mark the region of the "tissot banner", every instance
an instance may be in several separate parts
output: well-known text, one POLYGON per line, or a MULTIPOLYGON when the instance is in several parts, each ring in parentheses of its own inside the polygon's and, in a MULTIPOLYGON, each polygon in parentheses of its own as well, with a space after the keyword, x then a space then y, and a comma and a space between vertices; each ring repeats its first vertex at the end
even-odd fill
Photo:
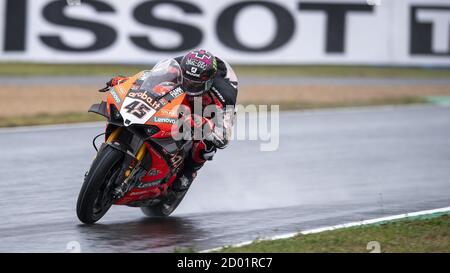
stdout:
POLYGON ((0 0, 0 62, 13 61, 107 63, 153 63, 160 59, 181 54, 193 48, 205 48, 233 63, 248 64, 345 64, 450 66, 450 0, 270 0, 260 1, 214 0, 153 1, 133 0, 0 0))

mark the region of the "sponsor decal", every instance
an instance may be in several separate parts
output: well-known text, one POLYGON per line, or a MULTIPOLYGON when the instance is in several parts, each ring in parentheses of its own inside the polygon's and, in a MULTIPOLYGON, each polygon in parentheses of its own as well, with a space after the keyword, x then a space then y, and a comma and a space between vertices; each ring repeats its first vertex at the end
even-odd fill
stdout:
POLYGON ((159 101, 154 100, 152 97, 145 92, 135 91, 130 91, 127 96, 132 98, 136 98, 140 99, 145 102, 151 107, 156 110, 157 110, 163 106, 161 102, 159 101))
POLYGON ((204 61, 193 59, 188 59, 186 63, 188 65, 195 66, 191 68, 197 67, 195 68, 206 69, 207 65, 204 61))
POLYGON ((170 95, 174 98, 175 98, 181 95, 183 92, 182 88, 178 87, 179 88, 176 88, 171 91, 170 90, 170 95))
POLYGON ((153 118, 153 122, 164 123, 175 124, 177 120, 178 119, 172 118, 160 117, 154 116, 153 118))
MULTIPOLYGON (((163 180, 158 180, 154 181, 145 183, 142 183, 137 186, 137 188, 142 189, 144 189, 157 186, 161 184, 162 184, 163 180)), ((146 192, 141 192, 141 194, 144 193, 146 192)))
POLYGON ((197 71, 195 68, 195 71, 194 73, 193 71, 192 73, 192 70, 196 67, 192 67, 191 72, 189 69, 188 71, 187 69, 186 74, 187 74, 191 76, 199 78, 200 76, 200 74, 196 73, 195 73, 197 71))
POLYGON ((153 168, 149 170, 147 174, 149 176, 157 176, 160 172, 160 170, 153 168))
POLYGON ((217 90, 217 88, 213 86, 211 89, 218 98, 224 103, 225 103, 225 101, 224 97, 220 94, 219 90, 217 90))
POLYGON ((111 95, 117 104, 120 105, 122 102, 121 98, 119 96, 115 91, 115 89, 111 89, 110 92, 111 95))
POLYGON ((167 132, 160 132, 160 137, 163 138, 170 137, 171 136, 171 132, 169 131, 167 132))
POLYGON ((160 112, 163 115, 171 116, 172 117, 176 117, 178 116, 178 112, 175 110, 161 109, 160 112))

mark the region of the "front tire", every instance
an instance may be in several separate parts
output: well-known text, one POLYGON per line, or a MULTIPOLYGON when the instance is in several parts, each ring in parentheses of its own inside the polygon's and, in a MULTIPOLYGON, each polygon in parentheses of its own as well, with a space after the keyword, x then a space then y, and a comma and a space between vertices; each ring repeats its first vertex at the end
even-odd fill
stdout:
POLYGON ((105 146, 104 149, 100 150, 92 164, 81 189, 78 197, 77 206, 77 215, 80 221, 87 224, 93 224, 103 217, 112 205, 113 199, 111 189, 111 185, 116 177, 120 169, 120 164, 123 157, 123 153, 109 146, 105 146))

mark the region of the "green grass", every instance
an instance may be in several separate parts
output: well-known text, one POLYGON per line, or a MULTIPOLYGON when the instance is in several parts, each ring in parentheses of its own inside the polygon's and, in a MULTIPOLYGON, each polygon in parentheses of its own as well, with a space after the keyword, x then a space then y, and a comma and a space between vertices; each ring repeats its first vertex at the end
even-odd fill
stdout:
POLYGON ((0 118, 0 127, 15 127, 20 126, 41 125, 58 124, 71 123, 84 122, 103 121, 106 119, 96 114, 90 113, 66 113, 62 114, 40 114, 32 116, 4 117, 0 118))
MULTIPOLYGON (((346 66, 318 65, 314 66, 308 65, 262 65, 258 66, 250 65, 235 65, 236 73, 240 76, 247 76, 251 75, 258 76, 315 76, 319 77, 323 76, 338 77, 399 77, 414 78, 418 77, 425 78, 450 78, 450 69, 413 68, 391 67, 346 66)), ((50 64, 28 63, 0 63, 0 76, 34 76, 49 75, 53 76, 76 75, 111 75, 124 74, 129 75, 145 69, 149 69, 152 66, 136 65, 93 64, 50 64)))
POLYGON ((304 235, 300 235, 292 238, 269 241, 261 241, 253 243, 251 245, 235 248, 228 247, 219 252, 235 253, 256 252, 260 253, 275 252, 281 252, 334 253, 350 252, 365 253, 370 252, 367 249, 368 242, 375 241, 379 242, 381 248, 381 252, 401 253, 412 252, 426 253, 433 252, 450 252, 450 215, 442 215, 434 217, 425 217, 401 220, 373 225, 342 229, 314 234, 304 235))

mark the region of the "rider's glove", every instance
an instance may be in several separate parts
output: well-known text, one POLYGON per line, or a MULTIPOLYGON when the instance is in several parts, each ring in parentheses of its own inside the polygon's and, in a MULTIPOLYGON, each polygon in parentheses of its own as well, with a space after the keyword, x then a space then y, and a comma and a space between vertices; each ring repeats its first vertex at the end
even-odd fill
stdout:
POLYGON ((213 121, 212 120, 208 118, 204 118, 194 115, 193 114, 194 125, 195 123, 197 128, 201 128, 204 137, 205 143, 209 143, 216 147, 213 148, 217 148, 221 149, 225 148, 228 143, 226 139, 223 134, 223 130, 215 125, 213 121))
MULTIPOLYGON (((206 118, 193 114, 185 120, 190 124, 191 128, 199 130, 202 134, 201 136, 197 135, 195 130, 194 133, 194 140, 204 140, 205 143, 209 143, 212 147, 222 149, 226 147, 228 143, 228 140, 225 135, 222 129, 216 126, 211 119, 206 118)), ((211 147, 208 147, 210 152, 212 152, 211 147)), ((215 148, 214 151, 215 154, 215 148)))
POLYGON ((210 134, 213 129, 215 125, 214 124, 211 120, 195 114, 193 114, 183 118, 183 125, 186 126, 190 126, 193 139, 196 140, 205 140, 209 134, 210 134))
POLYGON ((218 111, 214 119, 215 119, 214 123, 215 125, 212 129, 210 133, 205 140, 211 141, 218 149, 223 149, 227 147, 231 138, 232 130, 233 126, 236 116, 234 108, 227 108, 226 110, 218 111))
POLYGON ((211 142, 216 148, 223 149, 228 145, 228 141, 220 131, 217 126, 207 135, 206 140, 206 142, 211 142))

